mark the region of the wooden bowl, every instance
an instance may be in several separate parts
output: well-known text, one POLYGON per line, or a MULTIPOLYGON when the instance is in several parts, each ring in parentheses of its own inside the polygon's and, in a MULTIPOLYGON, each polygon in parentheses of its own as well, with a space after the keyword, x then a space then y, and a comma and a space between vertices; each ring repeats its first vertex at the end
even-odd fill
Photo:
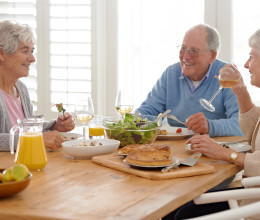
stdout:
MULTIPOLYGON (((14 182, 0 183, 0 197, 6 197, 14 195, 22 191, 29 185, 32 176, 31 172, 28 177, 26 179, 19 181, 14 182)), ((1 172, 5 169, 0 169, 0 173, 1 172)))

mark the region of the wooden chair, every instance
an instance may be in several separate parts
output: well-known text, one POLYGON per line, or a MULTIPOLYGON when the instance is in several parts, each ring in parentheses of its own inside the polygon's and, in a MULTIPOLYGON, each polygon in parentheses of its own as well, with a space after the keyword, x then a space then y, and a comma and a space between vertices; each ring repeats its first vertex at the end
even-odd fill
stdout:
POLYGON ((217 220, 221 219, 222 220, 228 219, 226 220, 241 220, 246 217, 250 217, 255 215, 260 214, 260 187, 257 186, 260 186, 260 176, 255 177, 242 178, 241 182, 244 187, 249 187, 256 186, 255 188, 250 188, 222 191, 206 193, 203 194, 194 199, 194 203, 197 204, 215 203, 218 202, 228 201, 230 209, 212 214, 206 215, 199 217, 191 218, 188 220, 209 220, 213 219, 217 220), (239 207, 237 201, 242 199, 258 199, 258 201, 244 206, 239 207))

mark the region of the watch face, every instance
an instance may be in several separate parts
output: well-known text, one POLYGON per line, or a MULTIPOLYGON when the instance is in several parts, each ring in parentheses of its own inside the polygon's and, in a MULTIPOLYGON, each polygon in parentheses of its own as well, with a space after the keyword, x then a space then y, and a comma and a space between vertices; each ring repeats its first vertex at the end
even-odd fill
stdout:
POLYGON ((237 152, 232 152, 230 155, 231 162, 235 162, 233 161, 236 160, 238 156, 237 152))

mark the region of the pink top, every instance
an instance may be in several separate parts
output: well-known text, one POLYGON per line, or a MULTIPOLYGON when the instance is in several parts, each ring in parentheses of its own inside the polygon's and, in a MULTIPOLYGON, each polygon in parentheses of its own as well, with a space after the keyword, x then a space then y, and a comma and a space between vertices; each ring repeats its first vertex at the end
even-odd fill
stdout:
POLYGON ((24 112, 23 110, 21 100, 19 95, 17 98, 16 98, 9 96, 4 90, 0 89, 1 92, 4 98, 11 121, 12 125, 13 126, 18 124, 17 121, 17 119, 24 119, 25 117, 24 112))

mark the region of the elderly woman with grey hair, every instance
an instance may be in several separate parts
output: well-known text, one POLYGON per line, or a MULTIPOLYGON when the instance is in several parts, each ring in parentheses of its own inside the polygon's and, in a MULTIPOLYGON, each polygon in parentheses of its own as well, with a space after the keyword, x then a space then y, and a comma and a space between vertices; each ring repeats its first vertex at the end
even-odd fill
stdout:
MULTIPOLYGON (((239 71, 235 65, 231 64, 228 64, 222 68, 221 67, 220 73, 225 71, 226 72, 235 71, 239 80, 238 84, 231 89, 236 95, 240 109, 239 112, 239 120, 240 126, 248 141, 251 146, 251 151, 244 154, 236 152, 229 148, 224 148, 213 140, 207 135, 201 135, 195 136, 187 140, 186 144, 191 144, 192 151, 203 153, 204 155, 213 159, 231 162, 244 169, 244 176, 247 177, 260 176, 260 107, 254 105, 246 86, 239 71)), ((218 203, 202 205, 196 205, 192 202, 190 202, 169 215, 166 219, 184 219, 203 215, 230 208, 227 203, 218 203)), ((252 85, 260 88, 260 28, 249 39, 249 46, 252 48, 249 54, 249 58, 245 63, 244 67, 249 70, 252 85)), ((258 200, 242 200, 240 203, 241 206, 257 201, 258 200)), ((260 219, 259 215, 249 218, 251 219, 260 219)))
MULTIPOLYGON (((33 109, 27 87, 18 79, 22 77, 27 77, 29 73, 30 65, 35 62, 35 58, 33 54, 34 50, 34 37, 31 28, 27 25, 23 25, 10 21, 6 20, 4 21, 0 21, 0 151, 9 151, 9 140, 10 136, 9 132, 12 126, 16 125, 18 119, 23 119, 33 117, 33 109)), ((49 122, 44 122, 43 136, 45 147, 49 149, 57 149, 61 147, 61 143, 65 140, 59 135, 59 131, 71 131, 75 126, 72 116, 67 113, 66 114, 58 116, 57 120, 53 120, 49 122)), ((16 144, 18 139, 16 135, 16 144)))

